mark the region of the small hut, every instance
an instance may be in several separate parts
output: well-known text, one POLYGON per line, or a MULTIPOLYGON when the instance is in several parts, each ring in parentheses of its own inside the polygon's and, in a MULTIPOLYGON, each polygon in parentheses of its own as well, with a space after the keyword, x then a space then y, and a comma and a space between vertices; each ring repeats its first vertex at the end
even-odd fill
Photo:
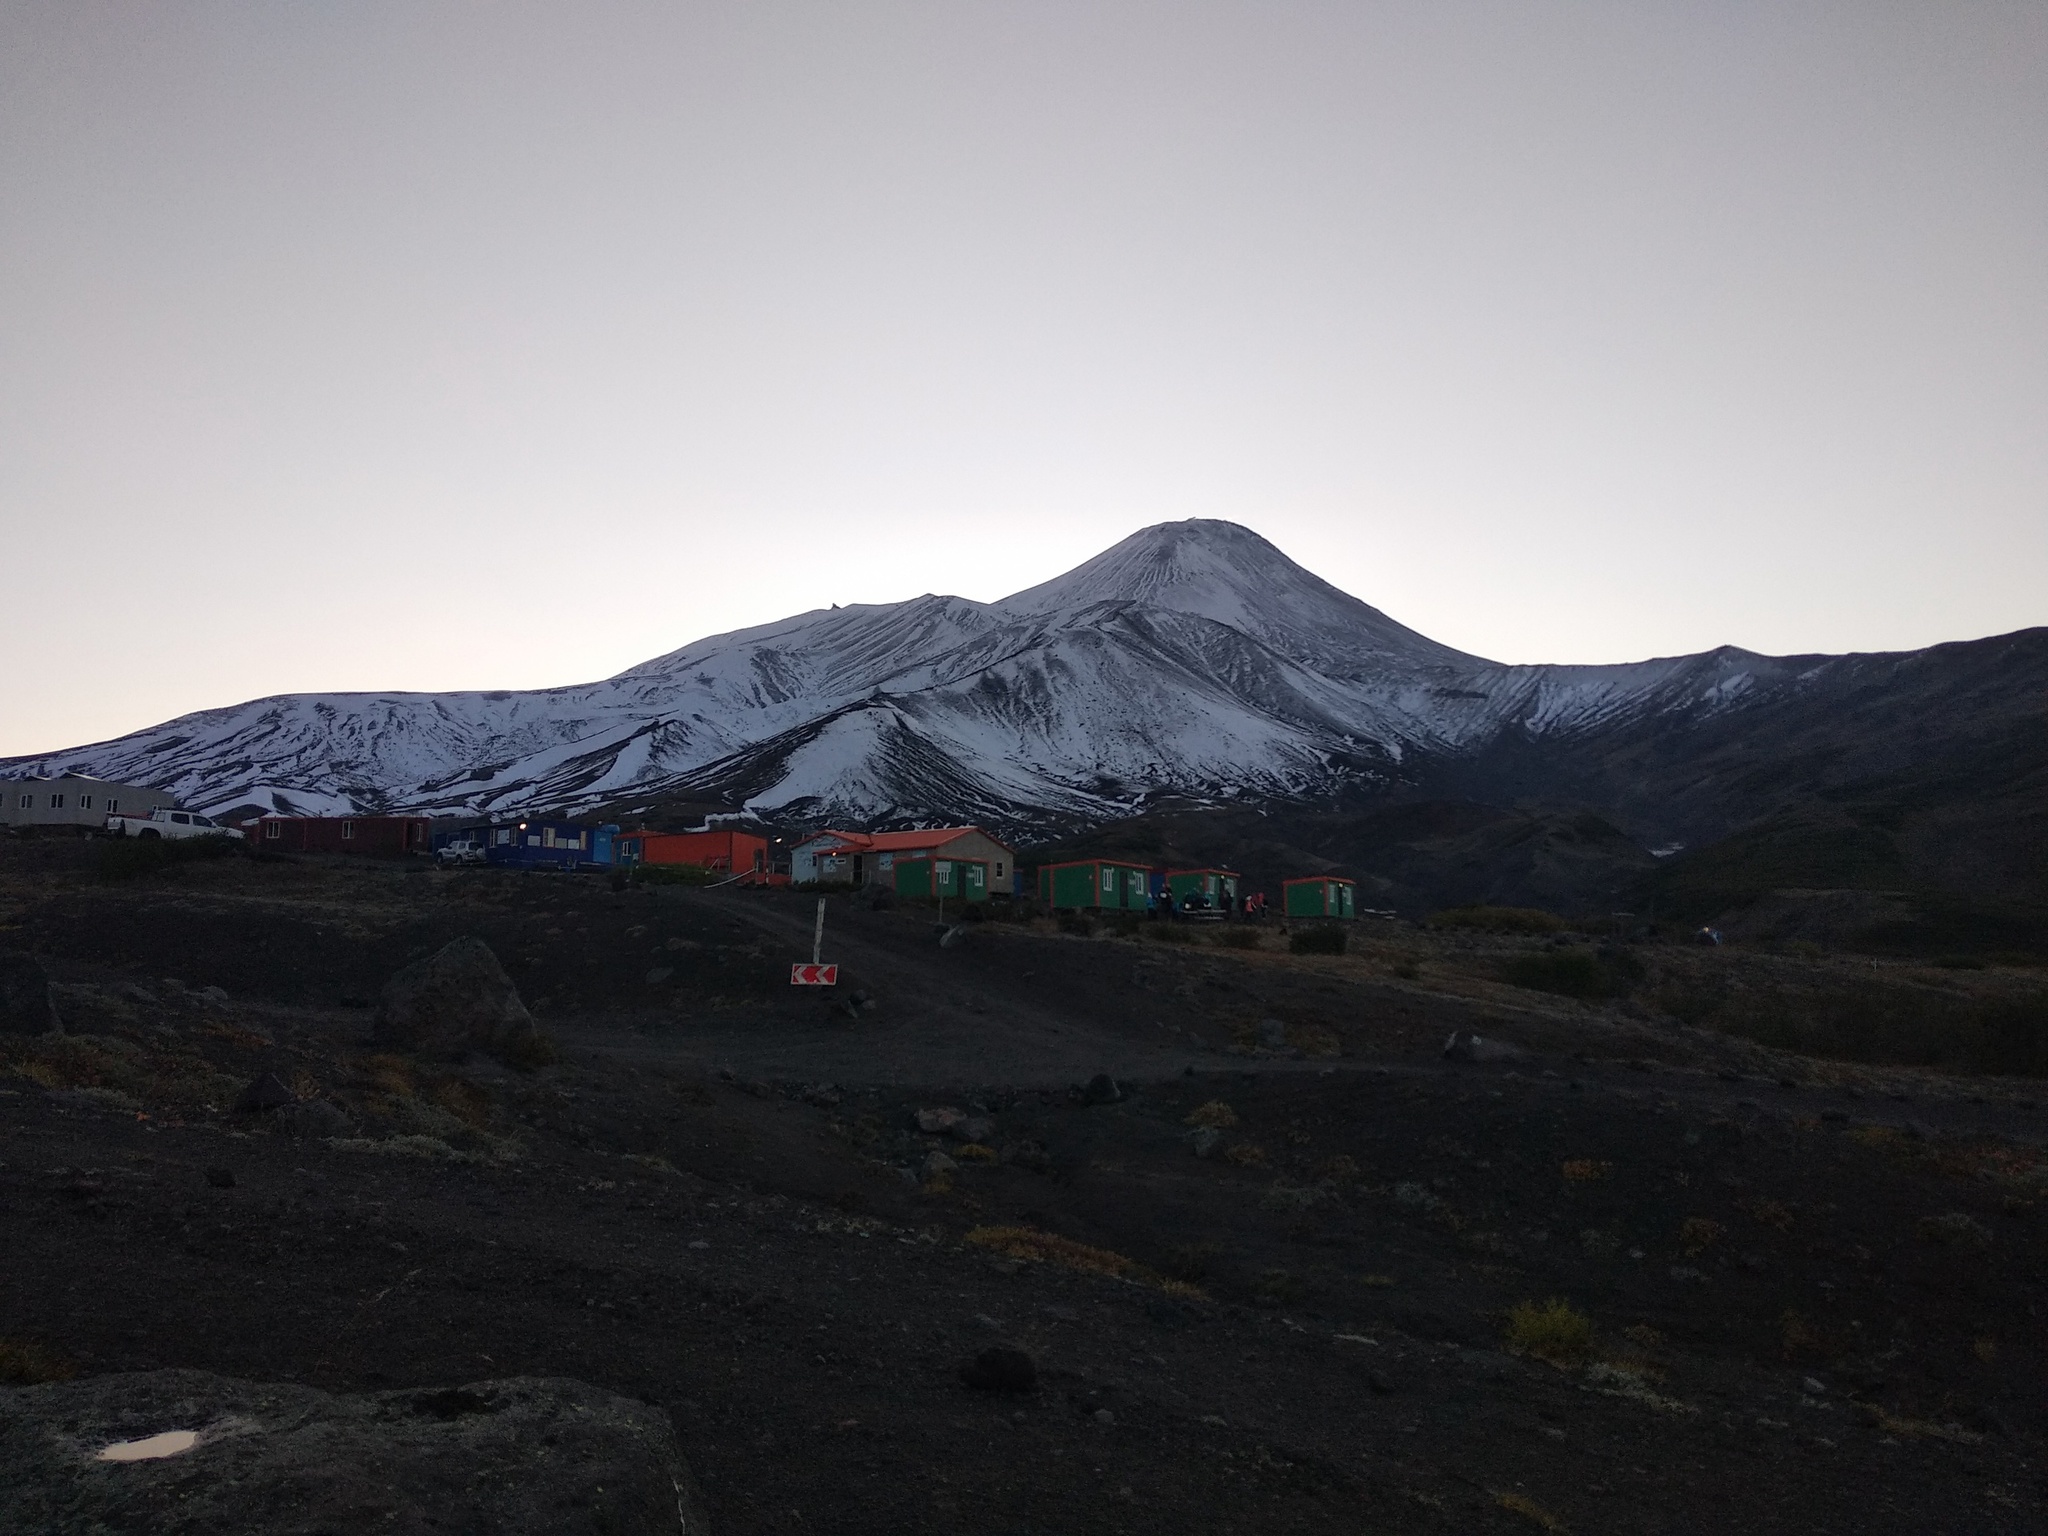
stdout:
POLYGON ((1037 877, 1038 898, 1054 910, 1080 910, 1087 909, 1146 912, 1149 904, 1152 872, 1148 866, 1109 860, 1086 860, 1039 866, 1037 877))
POLYGON ((1355 882, 1343 877, 1319 876, 1291 879, 1283 882, 1283 912, 1289 918, 1321 918, 1351 920, 1357 917, 1355 882))

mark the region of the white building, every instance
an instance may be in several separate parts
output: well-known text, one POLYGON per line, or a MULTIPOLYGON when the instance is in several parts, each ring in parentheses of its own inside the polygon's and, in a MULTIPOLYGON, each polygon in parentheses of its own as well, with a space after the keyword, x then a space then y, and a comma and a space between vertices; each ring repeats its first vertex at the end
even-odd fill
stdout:
POLYGON ((110 814, 147 816, 157 808, 178 808, 179 800, 166 791, 145 786, 100 780, 85 775, 68 774, 53 778, 0 780, 0 826, 27 835, 46 829, 79 832, 100 830, 110 814))
POLYGON ((896 876, 896 865, 935 860, 972 862, 984 866, 988 890, 1008 895, 1013 889, 1016 865, 1012 849, 972 826, 885 833, 822 830, 794 844, 791 856, 791 880, 796 884, 902 887, 896 876))

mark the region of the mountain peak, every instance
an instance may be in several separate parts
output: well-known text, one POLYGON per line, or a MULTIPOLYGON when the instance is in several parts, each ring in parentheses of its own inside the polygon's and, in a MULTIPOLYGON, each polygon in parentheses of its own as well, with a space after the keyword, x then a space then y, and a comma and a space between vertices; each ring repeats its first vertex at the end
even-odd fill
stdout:
POLYGON ((1299 578, 1315 579, 1267 540, 1239 524, 1214 519, 1190 519, 1146 526, 1061 576, 1001 600, 996 606, 1017 613, 1040 613, 1111 600, 1138 601, 1231 621, 1198 605, 1222 591, 1279 579, 1289 584, 1299 578))
POLYGON ((1133 602, 1208 619, 1251 635, 1288 657, 1325 663, 1334 657, 1351 669, 1369 670, 1391 657, 1411 662, 1473 664, 1475 659, 1440 645, 1311 573, 1254 530, 1222 519, 1189 519, 1146 526, 1060 577, 1000 600, 994 607, 1019 616, 1069 612, 1107 601, 1133 602))

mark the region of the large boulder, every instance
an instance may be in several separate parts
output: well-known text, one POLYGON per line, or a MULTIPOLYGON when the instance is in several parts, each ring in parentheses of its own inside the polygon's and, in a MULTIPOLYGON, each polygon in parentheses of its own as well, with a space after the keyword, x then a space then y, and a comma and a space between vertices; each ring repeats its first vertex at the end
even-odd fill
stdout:
POLYGON ((25 952, 0 951, 0 1033, 40 1034, 61 1030, 50 977, 40 961, 25 952))
POLYGON ((432 956, 401 969, 384 985, 372 1035, 378 1044, 425 1055, 455 1059, 476 1050, 522 1064, 542 1060, 550 1054, 547 1041, 520 999, 514 984, 485 943, 473 937, 457 938, 432 956))
POLYGON ((353 1536, 357 1533, 493 1532, 500 1536, 564 1536, 627 1531, 705 1533, 702 1505, 663 1411, 569 1379, 515 1378, 448 1387, 338 1396, 294 1384, 257 1384, 190 1370, 105 1376, 0 1392, 0 1530, 48 1534, 146 1530, 158 1536, 353 1536))

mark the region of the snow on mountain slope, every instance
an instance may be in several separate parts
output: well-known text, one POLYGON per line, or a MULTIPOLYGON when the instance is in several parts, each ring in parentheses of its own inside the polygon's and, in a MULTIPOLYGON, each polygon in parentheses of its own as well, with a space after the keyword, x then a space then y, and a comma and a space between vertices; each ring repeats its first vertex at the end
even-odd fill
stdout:
POLYGON ((0 764, 7 776, 74 771, 161 785, 206 810, 512 812, 541 807, 575 809, 683 794, 793 815, 903 820, 964 817, 1007 826, 1118 815, 1158 790, 1213 797, 1302 795, 1387 775, 1412 754, 1467 752, 1511 731, 1540 736, 1596 731, 1647 718, 1701 719, 1796 685, 1831 664, 1826 658, 1772 659, 1732 650, 1608 667, 1504 667, 1442 647, 1308 573, 1259 536, 1232 523, 1194 520, 1148 527, 1060 578, 988 605, 945 596, 817 611, 693 643, 597 683, 534 691, 281 696, 183 717, 111 742, 0 764))
POLYGON ((1440 645, 1316 577, 1251 530, 1223 521, 1194 519, 1147 528, 1058 578, 1003 600, 994 606, 1009 614, 1071 613, 1101 602, 1132 602, 1209 619, 1253 638, 1280 654, 1328 673, 1367 675, 1387 666, 1465 668, 1486 663, 1440 645))

